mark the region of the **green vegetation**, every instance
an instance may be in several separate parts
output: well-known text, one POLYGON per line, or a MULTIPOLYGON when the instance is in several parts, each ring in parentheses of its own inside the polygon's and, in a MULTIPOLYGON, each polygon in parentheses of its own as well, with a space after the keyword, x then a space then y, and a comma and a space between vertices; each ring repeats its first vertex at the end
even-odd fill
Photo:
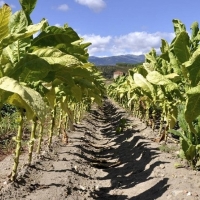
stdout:
POLYGON ((113 79, 113 73, 116 71, 120 71, 126 74, 128 73, 128 70, 134 68, 132 67, 137 67, 141 65, 142 65, 142 63, 134 64, 122 63, 118 63, 114 66, 97 66, 97 68, 101 73, 102 71, 102 76, 103 74, 104 78, 109 79, 113 79))
MULTIPOLYGON (((160 126, 159 136, 167 138, 169 132, 179 137, 181 146, 180 157, 187 160, 197 170, 200 166, 200 78, 199 74, 200 54, 200 33, 198 23, 192 23, 190 37, 186 31, 184 24, 178 20, 173 20, 175 36, 170 45, 163 39, 161 46, 161 55, 157 56, 154 48, 146 55, 145 63, 134 65, 120 63, 116 66, 103 66, 96 68, 93 64, 88 62, 88 47, 91 43, 85 43, 72 28, 66 24, 62 27, 50 26, 45 18, 37 24, 33 24, 30 15, 36 6, 37 0, 20 0, 22 9, 13 14, 10 7, 6 4, 0 8, 1 29, 0 38, 0 105, 1 113, 0 118, 1 122, 0 131, 1 136, 11 131, 17 135, 13 138, 16 144, 13 169, 11 175, 11 182, 16 180, 20 154, 23 144, 24 130, 28 122, 30 131, 28 142, 28 165, 31 165, 34 148, 39 154, 42 147, 42 142, 47 121, 49 122, 48 137, 48 147, 52 149, 52 139, 57 131, 57 136, 67 138, 67 130, 74 130, 74 124, 80 122, 84 112, 89 110, 92 103, 102 104, 102 98, 106 95, 105 80, 102 75, 111 80, 115 71, 123 71, 126 75, 115 79, 107 88, 108 94, 115 100, 154 129, 158 118, 160 126), (6 127, 5 123, 11 116, 15 117, 12 127, 6 127), (178 122, 180 129, 175 131, 175 126, 178 122), (36 37, 32 37, 35 33, 39 33, 36 37)), ((127 125, 127 120, 122 118, 116 131, 121 134, 127 125)), ((169 151, 168 147, 162 147, 163 151, 169 151)))
POLYGON ((124 77, 118 77, 114 82, 114 83, 108 86, 108 94, 126 108, 131 110, 135 116, 140 118, 154 129, 159 116, 160 124, 160 130, 159 134, 167 140, 168 132, 180 137, 181 150, 180 151, 180 157, 188 160, 189 163, 195 168, 199 168, 200 164, 200 106, 199 108, 200 100, 200 75, 199 77, 200 49, 199 45, 200 39, 199 35, 200 33, 198 23, 194 22, 191 27, 191 38, 186 31, 185 25, 180 21, 175 19, 173 20, 175 36, 170 45, 163 38, 161 46, 161 55, 157 56, 154 49, 145 55, 145 63, 141 66, 129 70, 128 74, 124 77), (175 126, 178 122, 180 129, 178 130, 174 130, 175 126))
POLYGON ((39 140, 37 150, 39 154, 41 147, 44 127, 48 113, 51 113, 51 123, 49 133, 49 141, 48 146, 51 148, 52 139, 55 127, 56 115, 60 111, 59 118, 59 129, 63 128, 62 132, 66 133, 68 129, 73 130, 73 124, 80 121, 84 112, 90 108, 90 104, 94 102, 100 105, 102 97, 105 93, 104 80, 99 72, 93 64, 89 63, 87 49, 90 43, 83 43, 83 41, 73 29, 66 24, 62 27, 50 26, 44 18, 37 24, 33 24, 30 15, 36 6, 37 0, 19 0, 22 9, 13 14, 10 7, 6 4, 0 8, 1 29, 0 38, 0 93, 1 97, 0 102, 1 116, 5 117, 4 108, 14 109, 18 114, 18 130, 14 139, 16 142, 16 147, 14 159, 14 163, 11 176, 12 182, 16 179, 19 160, 22 146, 23 130, 26 122, 30 121, 32 125, 29 141, 29 151, 28 164, 30 165, 32 160, 32 156, 37 135, 39 140), (39 33, 36 37, 32 37, 34 33, 39 33), (39 126, 39 135, 37 132, 39 126))

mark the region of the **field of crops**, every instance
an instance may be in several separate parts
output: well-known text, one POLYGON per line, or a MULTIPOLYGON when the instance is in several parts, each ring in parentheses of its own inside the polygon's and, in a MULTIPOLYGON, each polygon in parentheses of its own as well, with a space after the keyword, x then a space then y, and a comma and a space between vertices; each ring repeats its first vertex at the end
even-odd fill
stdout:
POLYGON ((20 0, 22 9, 13 14, 9 5, 5 4, 0 8, 0 110, 0 149, 2 163, 1 186, 1 199, 37 199, 41 197, 45 199, 55 198, 64 199, 117 199, 143 199, 147 195, 152 194, 151 199, 168 199, 190 197, 198 199, 197 189, 200 185, 196 176, 200 167, 200 68, 200 49, 199 45, 200 37, 199 25, 195 21, 191 27, 191 34, 187 34, 185 25, 179 20, 175 19, 173 21, 175 36, 170 45, 162 38, 161 45, 161 54, 157 55, 154 49, 145 55, 145 62, 141 65, 129 70, 127 74, 116 78, 113 83, 107 85, 102 75, 92 63, 88 62, 88 47, 91 43, 85 43, 73 29, 66 24, 62 27, 51 26, 46 19, 42 19, 40 23, 34 25, 30 16, 36 5, 37 0, 20 0), (190 188, 187 188, 183 179, 188 179, 187 170, 191 173, 190 188), (171 179, 172 174, 176 179, 177 188, 169 186, 176 182, 171 179), (163 154, 163 158, 158 158, 159 148, 163 154), (149 188, 149 182, 152 178, 152 187, 149 188), (49 193, 49 187, 54 193, 49 193), (175 175, 179 169, 179 176, 175 175), (173 153, 167 156, 166 152, 173 153), (10 166, 12 159, 14 165, 10 166), (21 192, 16 192, 19 188, 21 192), (166 191, 170 188, 170 192, 166 191))

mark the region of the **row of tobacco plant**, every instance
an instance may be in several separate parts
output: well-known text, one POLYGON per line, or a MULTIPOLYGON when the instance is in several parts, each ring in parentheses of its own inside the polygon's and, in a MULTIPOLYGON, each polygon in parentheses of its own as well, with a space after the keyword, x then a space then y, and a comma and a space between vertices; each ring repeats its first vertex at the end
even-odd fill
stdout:
POLYGON ((40 153, 44 123, 49 111, 51 114, 51 126, 49 132, 49 137, 48 146, 51 147, 56 115, 56 109, 60 110, 60 117, 59 127, 64 129, 63 134, 66 134, 67 127, 72 130, 74 129, 73 124, 81 119, 82 113, 90 107, 91 103, 95 102, 101 104, 102 95, 105 93, 104 80, 101 75, 93 65, 88 62, 88 57, 87 48, 91 43, 83 43, 83 39, 79 37, 77 33, 66 24, 62 27, 50 26, 44 18, 37 24, 33 24, 30 15, 36 6, 37 0, 19 0, 22 9, 13 14, 9 5, 5 4, 0 8, 0 95, 0 109, 6 104, 14 105, 19 113, 19 127, 15 138, 16 144, 16 149, 14 159, 14 165, 11 174, 11 180, 14 181, 16 179, 22 142, 23 128, 25 120, 29 120, 33 123, 29 143, 29 147, 28 164, 31 164, 33 151, 35 140, 37 134, 38 140, 37 152, 40 153), (36 134, 36 127, 40 125, 40 132, 36 134))
POLYGON ((147 123, 151 125, 154 130, 155 127, 156 117, 159 113, 160 119, 160 129, 159 134, 164 134, 165 138, 166 139, 169 132, 179 137, 181 146, 180 155, 181 158, 187 159, 191 166, 197 169, 200 167, 200 48, 199 44, 200 40, 200 34, 198 22, 194 22, 191 26, 191 34, 189 35, 184 24, 180 20, 174 19, 173 21, 175 36, 170 45, 165 39, 161 39, 161 54, 156 56, 156 52, 153 48, 149 53, 145 55, 145 62, 139 67, 131 69, 126 76, 118 77, 113 84, 109 85, 108 90, 109 95, 124 106, 126 108, 130 109, 135 115, 139 117, 147 123), (173 128, 178 124, 179 129, 173 128))

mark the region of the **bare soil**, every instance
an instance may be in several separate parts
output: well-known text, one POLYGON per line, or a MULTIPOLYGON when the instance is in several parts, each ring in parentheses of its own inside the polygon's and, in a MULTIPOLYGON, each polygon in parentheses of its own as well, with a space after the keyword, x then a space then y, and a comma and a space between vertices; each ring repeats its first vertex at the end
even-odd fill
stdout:
POLYGON ((0 162, 0 200, 19 200, 23 199, 30 200, 89 200, 93 199, 106 200, 124 200, 128 199, 133 200, 149 200, 160 199, 165 200, 200 199, 200 172, 190 169, 185 162, 179 159, 177 155, 177 151, 179 147, 177 143, 168 143, 167 146, 155 142, 156 135, 150 128, 146 128, 142 122, 131 116, 118 106, 114 104, 109 100, 105 100, 103 107, 94 106, 91 111, 85 118, 82 123, 76 126, 76 130, 69 133, 69 144, 63 144, 60 139, 55 137, 52 150, 50 151, 45 147, 40 156, 35 155, 33 163, 31 167, 25 166, 27 153, 22 154, 20 168, 17 181, 14 183, 9 183, 7 177, 11 170, 13 159, 11 154, 0 162), (121 134, 116 132, 122 118, 126 118, 128 123, 124 131, 121 134))

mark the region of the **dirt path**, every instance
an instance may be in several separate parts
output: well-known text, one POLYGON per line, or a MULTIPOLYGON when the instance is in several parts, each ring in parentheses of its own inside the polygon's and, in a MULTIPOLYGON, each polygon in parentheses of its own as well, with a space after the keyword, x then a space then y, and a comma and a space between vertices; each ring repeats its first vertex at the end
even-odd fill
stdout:
MULTIPOLYGON (((92 199, 109 200, 116 199, 123 200, 127 199, 136 200, 171 199, 169 200, 192 199, 200 199, 200 173, 184 168, 175 169, 174 165, 182 162, 173 154, 159 151, 159 144, 151 141, 153 135, 151 129, 147 128, 137 119, 130 116, 117 106, 115 106, 107 99, 102 108, 94 107, 91 112, 82 123, 76 126, 76 131, 69 133, 70 138, 68 145, 60 144, 59 139, 54 139, 54 149, 52 152, 44 151, 40 158, 35 157, 32 167, 22 167, 17 183, 6 183, 6 177, 10 170, 12 160, 9 156, 0 163, 0 189, 0 200, 19 200, 23 199, 30 200, 88 200, 92 199), (129 125, 123 133, 116 133, 116 129, 119 124, 121 118, 127 118, 129 125)), ((23 155, 22 162, 25 158, 23 155)))

